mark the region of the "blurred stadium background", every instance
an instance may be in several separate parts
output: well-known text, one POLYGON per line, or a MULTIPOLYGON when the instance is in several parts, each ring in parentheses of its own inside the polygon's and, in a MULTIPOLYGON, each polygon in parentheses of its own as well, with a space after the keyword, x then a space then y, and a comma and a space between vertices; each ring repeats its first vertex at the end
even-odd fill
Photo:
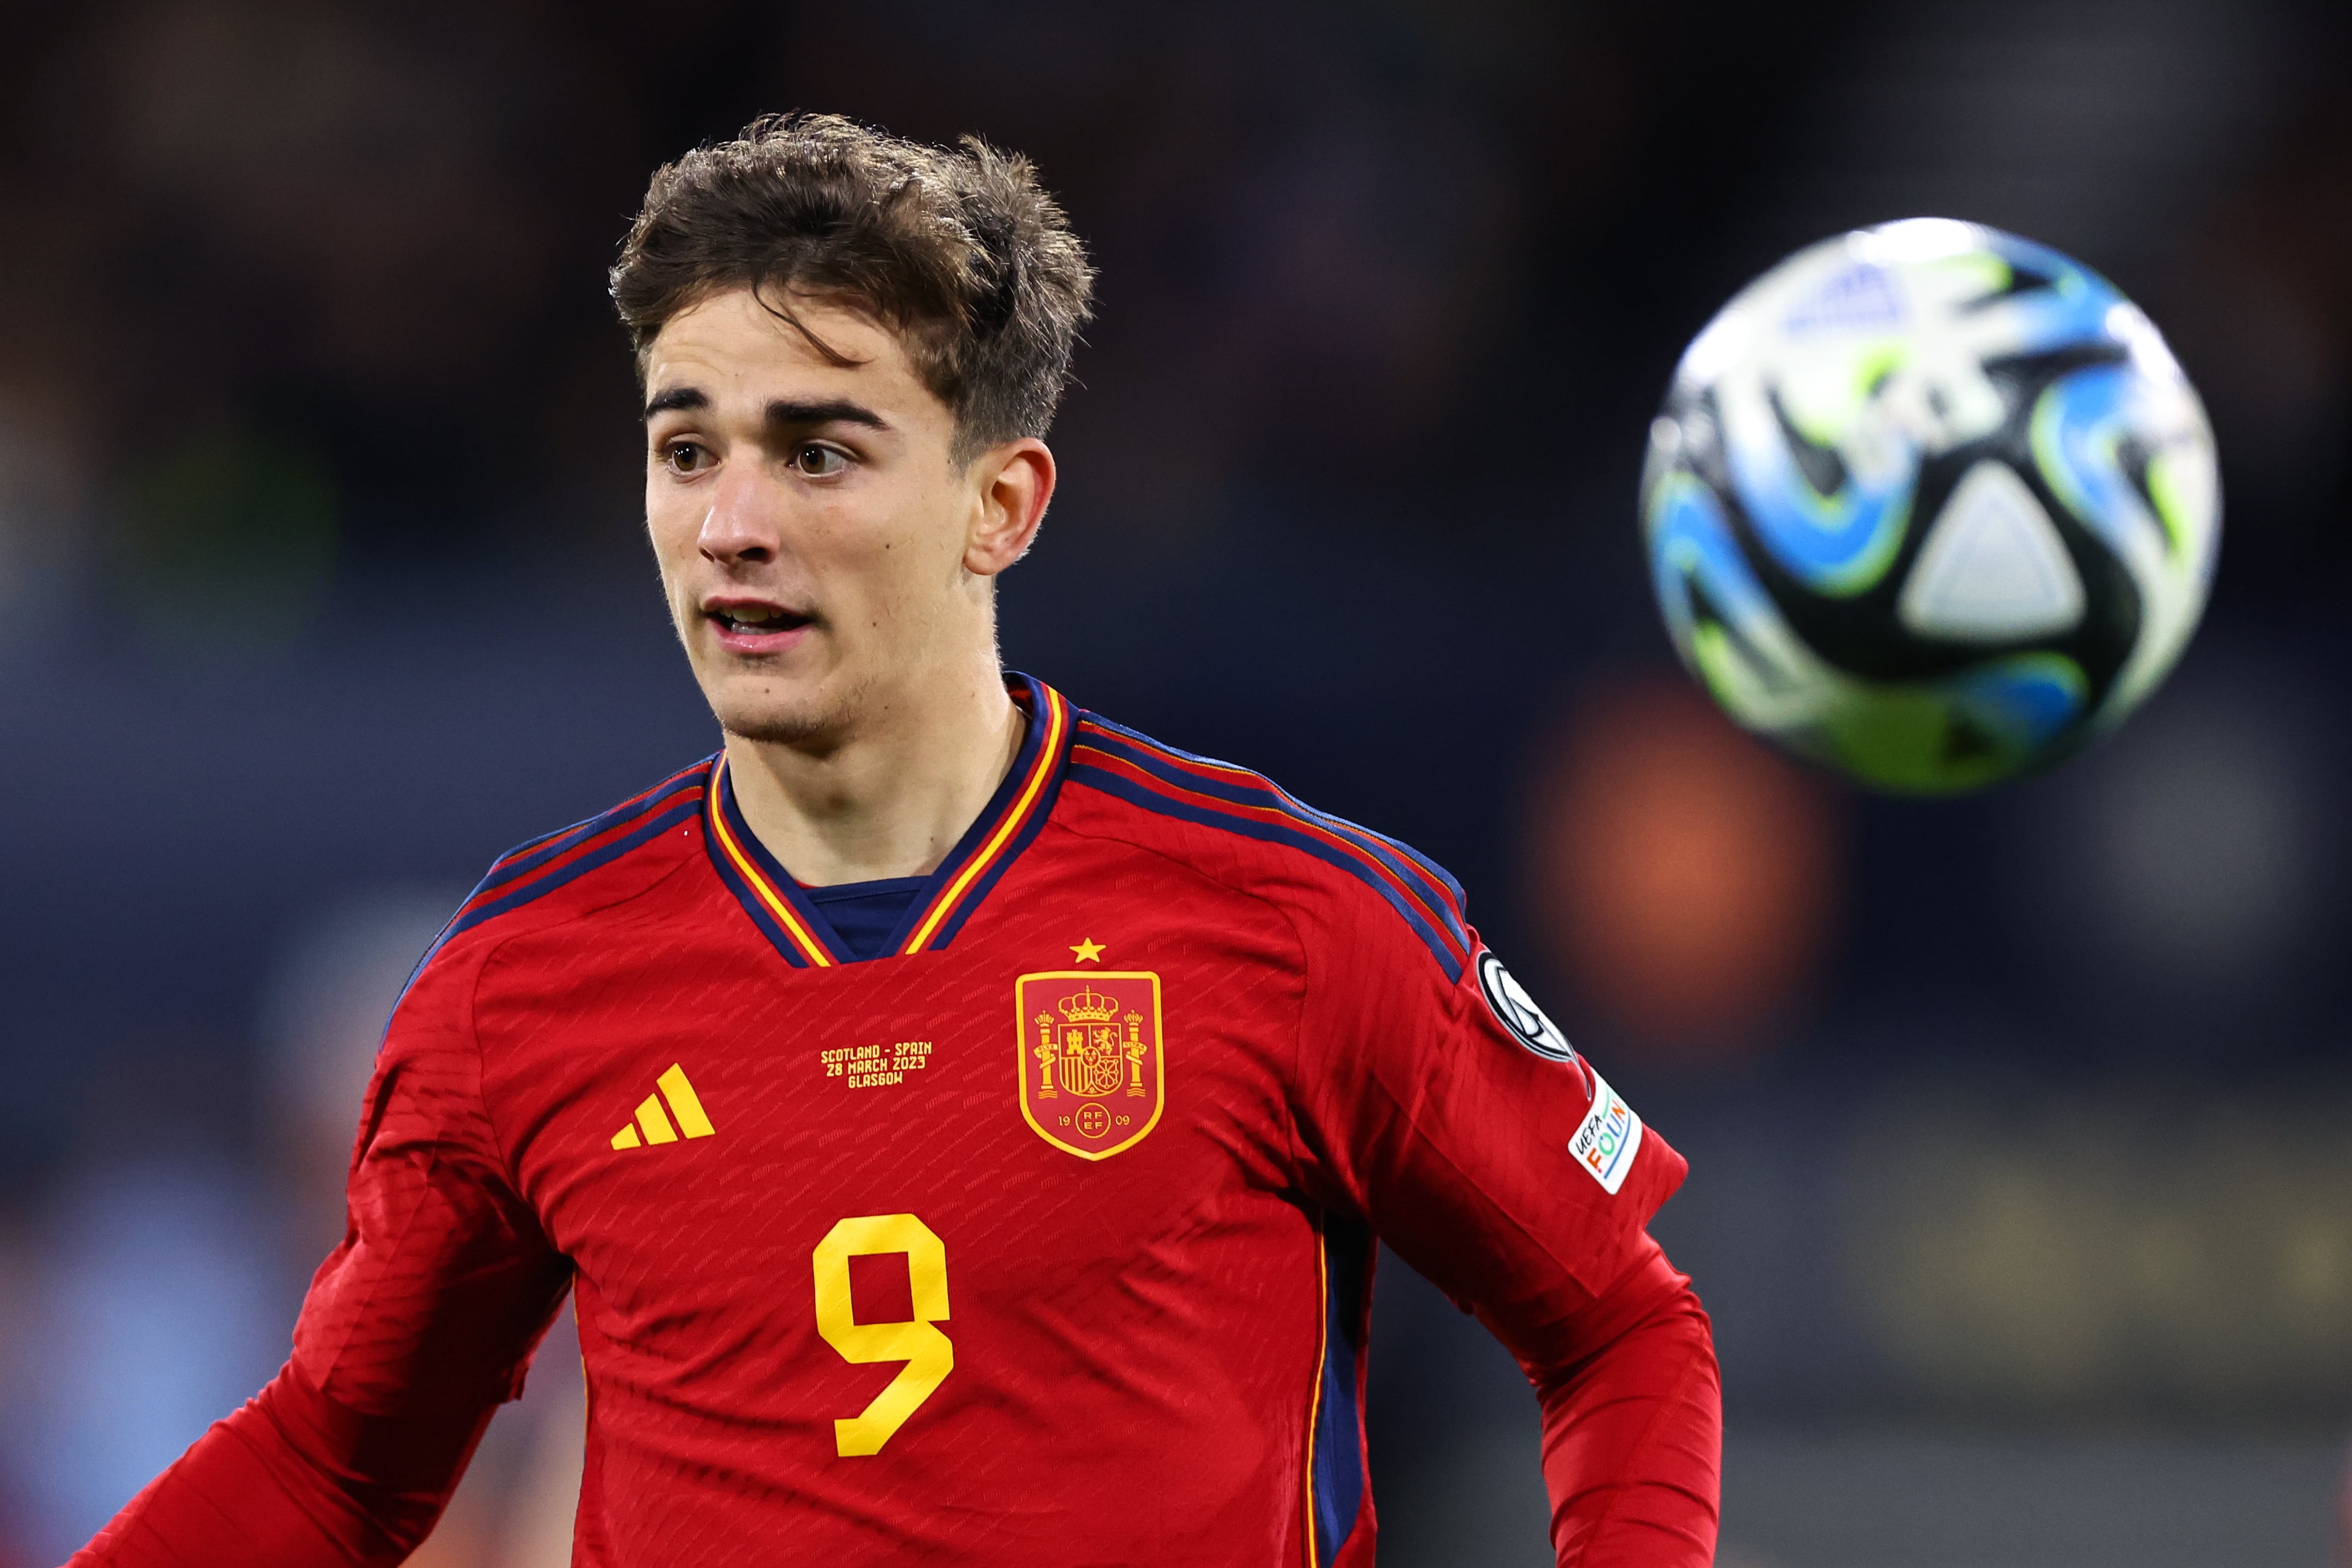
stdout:
MULTIPOLYGON (((1005 585, 1007 658, 1154 734, 1265 768, 1308 799, 1412 840, 1463 877, 1483 931, 1696 1170, 1656 1228, 1716 1312, 1730 1413, 1724 1562, 1743 1568, 2290 1567, 2330 1559, 2352 1406, 2352 1152, 2343 613, 2352 405, 2352 37, 2338 7, 2270 0, 1570 5, 1555 0, 793 5, 100 0, 9 8, 0 86, 0 1565, 52 1563, 278 1363, 306 1274, 340 1228, 338 1180, 381 1013, 436 923, 499 848, 599 808, 713 745, 639 544, 631 374, 600 274, 653 163, 773 107, 835 108, 924 137, 976 130, 1034 155, 1098 252, 1102 309, 1056 437, 1067 477, 1042 549, 1005 585), (1681 342, 1743 281, 1797 246, 1849 225, 1925 213, 1988 220, 2079 255, 2148 306, 2208 397, 2224 452, 2229 530, 2210 622, 2170 686, 2117 740, 2051 777, 1971 802, 1890 804, 1791 770, 1732 731, 1673 668, 1643 582, 1632 497, 1644 428, 1681 342)), ((1381 1279, 1371 1414, 1387 1564, 1548 1562, 1532 1402, 1507 1357, 1393 1259, 1381 1279)), ((577 1361, 554 1342, 421 1562, 453 1568, 561 1563, 579 1424, 577 1361)))

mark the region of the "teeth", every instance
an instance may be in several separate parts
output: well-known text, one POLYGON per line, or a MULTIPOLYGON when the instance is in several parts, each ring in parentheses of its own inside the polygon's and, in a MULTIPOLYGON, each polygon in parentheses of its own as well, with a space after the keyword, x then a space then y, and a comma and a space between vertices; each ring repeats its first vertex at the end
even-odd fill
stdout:
POLYGON ((778 617, 780 612, 766 607, 748 607, 729 613, 730 618, 740 625, 759 625, 778 617))

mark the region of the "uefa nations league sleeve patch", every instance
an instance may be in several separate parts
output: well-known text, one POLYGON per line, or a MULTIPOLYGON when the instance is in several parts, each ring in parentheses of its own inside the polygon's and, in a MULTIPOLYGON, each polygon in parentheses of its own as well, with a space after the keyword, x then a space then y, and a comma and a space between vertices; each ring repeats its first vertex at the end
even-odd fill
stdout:
POLYGON ((1586 1069, 1593 1086, 1593 1098, 1590 1110, 1569 1141, 1569 1150, 1576 1161, 1612 1195, 1617 1194, 1633 1167, 1643 1136, 1643 1123, 1630 1107, 1587 1062, 1586 1069))
POLYGON ((1482 950, 1475 963, 1482 994, 1494 1016, 1512 1036, 1534 1054, 1552 1061, 1573 1064, 1578 1058, 1562 1032, 1535 1002, 1491 950, 1482 950))

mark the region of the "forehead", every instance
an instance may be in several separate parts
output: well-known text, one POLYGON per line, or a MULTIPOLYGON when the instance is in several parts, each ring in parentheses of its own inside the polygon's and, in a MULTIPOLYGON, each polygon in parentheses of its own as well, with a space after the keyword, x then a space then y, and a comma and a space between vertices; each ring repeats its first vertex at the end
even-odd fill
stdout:
POLYGON ((922 382, 898 335, 857 310, 803 296, 791 299, 791 309, 806 333, 762 304, 748 287, 714 293, 667 320, 646 351, 645 381, 648 397, 690 386, 721 406, 738 398, 761 404, 781 395, 821 388, 835 395, 853 387, 859 400, 915 416, 933 410, 943 419, 948 412, 922 382), (812 333, 848 363, 835 363, 809 341, 812 333))

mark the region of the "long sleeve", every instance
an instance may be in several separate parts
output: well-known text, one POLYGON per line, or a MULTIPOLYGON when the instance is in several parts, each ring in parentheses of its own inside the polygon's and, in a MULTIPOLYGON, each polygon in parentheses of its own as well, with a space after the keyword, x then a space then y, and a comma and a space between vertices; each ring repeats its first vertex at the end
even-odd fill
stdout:
POLYGON ((1684 1161, 1570 1045, 1472 931, 1457 973, 1377 912, 1333 931, 1307 930, 1297 1128, 1304 1184, 1324 1205, 1362 1219, 1406 1261, 1478 1316, 1523 1364, 1544 1410, 1544 1469, 1553 1505, 1553 1537, 1562 1568, 1705 1568, 1714 1555, 1720 1439, 1719 1384, 1707 1320, 1685 1278, 1673 1270, 1645 1226, 1686 1173, 1684 1161))
POLYGON ((77 1568, 215 1568, 227 1562, 272 1568, 338 1568, 401 1563, 423 1541, 440 1515, 494 1409, 492 1405, 405 1420, 362 1415, 319 1394, 290 1363, 254 1400, 218 1424, 135 1498, 68 1566, 77 1568))
POLYGON ((297 1324, 289 1363, 255 1400, 212 1428, 72 1560, 72 1568, 336 1568, 400 1563, 431 1530, 499 1402, 517 1394, 530 1355, 560 1301, 571 1273, 511 1184, 483 1097, 471 1003, 481 956, 443 953, 425 965, 395 1010, 362 1115, 348 1184, 347 1235, 317 1272, 297 1324))
POLYGON ((1552 1508, 1551 1533, 1559 1563, 1581 1568, 1643 1568, 1713 1563, 1717 1537, 1721 1430, 1719 1380, 1708 1321, 1688 1283, 1653 1245, 1649 1258, 1542 1344, 1519 1353, 1543 1410, 1543 1465, 1552 1508))

